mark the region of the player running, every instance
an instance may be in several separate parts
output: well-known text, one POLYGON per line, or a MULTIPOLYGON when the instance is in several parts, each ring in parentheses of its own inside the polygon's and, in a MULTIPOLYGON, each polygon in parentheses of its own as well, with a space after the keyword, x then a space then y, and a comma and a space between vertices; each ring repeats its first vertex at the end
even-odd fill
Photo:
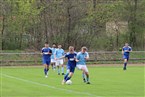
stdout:
POLYGON ((44 67, 44 71, 45 77, 48 77, 49 66, 50 64, 51 58, 50 58, 52 53, 51 48, 50 50, 48 42, 45 42, 45 47, 42 48, 41 52, 42 56, 42 60, 44 67))
POLYGON ((61 65, 62 75, 64 75, 64 67, 63 63, 64 65, 63 59, 58 59, 64 56, 64 50, 63 50, 61 45, 58 45, 58 48, 55 53, 55 57, 54 55, 56 61, 56 65, 58 69, 58 75, 60 75, 60 67, 61 65))
POLYGON ((56 66, 56 61, 54 57, 54 55, 56 51, 56 44, 53 43, 51 50, 52 50, 51 61, 51 65, 53 70, 55 70, 56 66))
POLYGON ((127 63, 129 59, 130 51, 131 53, 132 49, 127 42, 126 44, 125 42, 125 46, 122 48, 122 52, 124 61, 124 65, 123 70, 126 70, 127 68, 127 63))
POLYGON ((77 68, 83 71, 82 73, 83 81, 87 83, 85 84, 90 84, 89 79, 89 74, 88 69, 86 65, 86 61, 89 59, 89 55, 87 51, 87 48, 86 47, 82 47, 81 50, 82 51, 78 53, 76 59, 77 64, 77 68))
POLYGON ((74 73, 76 65, 76 57, 77 53, 74 51, 74 47, 72 46, 69 47, 69 52, 63 57, 61 58, 65 58, 64 57, 68 59, 67 66, 67 71, 66 75, 65 75, 63 80, 62 83, 63 85, 67 80, 71 79, 74 73))

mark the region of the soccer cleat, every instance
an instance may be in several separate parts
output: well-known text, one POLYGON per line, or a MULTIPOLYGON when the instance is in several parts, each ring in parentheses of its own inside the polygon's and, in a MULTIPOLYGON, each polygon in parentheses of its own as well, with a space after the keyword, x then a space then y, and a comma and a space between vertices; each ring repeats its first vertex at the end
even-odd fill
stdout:
POLYGON ((65 75, 63 72, 62 75, 65 75))
POLYGON ((90 82, 86 82, 86 84, 92 84, 90 82))
POLYGON ((123 68, 123 70, 126 70, 126 68, 123 68))
POLYGON ((60 75, 60 73, 57 74, 60 75))
POLYGON ((83 80, 84 83, 86 83, 85 77, 83 80))
POLYGON ((62 85, 66 84, 65 83, 65 80, 62 80, 62 85))

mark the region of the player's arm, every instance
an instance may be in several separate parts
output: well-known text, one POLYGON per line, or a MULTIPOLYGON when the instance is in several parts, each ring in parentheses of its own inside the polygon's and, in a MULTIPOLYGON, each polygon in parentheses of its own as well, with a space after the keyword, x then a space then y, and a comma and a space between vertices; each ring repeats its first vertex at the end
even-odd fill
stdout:
POLYGON ((89 56, 88 52, 86 52, 86 56, 85 59, 88 60, 89 60, 89 56))
POLYGON ((42 47, 41 52, 40 54, 43 55, 44 53, 42 52, 44 52, 42 47))
POLYGON ((52 54, 52 50, 50 49, 48 53, 49 54, 51 55, 52 54))
POLYGON ((79 62, 79 55, 78 53, 75 59, 76 62, 79 62))
POLYGON ((67 57, 69 57, 67 56, 69 55, 64 53, 62 57, 58 58, 59 59, 63 59, 67 57))
POLYGON ((124 54, 124 49, 122 47, 122 54, 124 54))
POLYGON ((132 48, 130 47, 128 52, 132 52, 132 48))
POLYGON ((54 59, 57 60, 56 56, 57 52, 56 50, 54 53, 54 59))

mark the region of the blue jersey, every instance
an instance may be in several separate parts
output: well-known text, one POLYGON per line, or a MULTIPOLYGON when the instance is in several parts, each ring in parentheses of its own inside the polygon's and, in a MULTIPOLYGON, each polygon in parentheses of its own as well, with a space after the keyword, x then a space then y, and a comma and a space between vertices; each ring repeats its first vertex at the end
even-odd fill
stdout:
POLYGON ((43 53, 43 57, 42 55, 43 60, 51 61, 50 60, 51 54, 47 54, 49 53, 47 52, 52 53, 51 49, 49 48, 43 47, 45 48, 42 48, 41 52, 43 53))
POLYGON ((127 57, 129 57, 130 52, 127 51, 132 51, 132 48, 129 46, 125 46, 121 49, 125 52, 124 53, 123 55, 127 57))
POLYGON ((77 53, 72 53, 68 52, 65 56, 68 60, 68 61, 67 65, 72 67, 76 67, 76 61, 75 60, 77 53))
POLYGON ((55 53, 56 57, 56 58, 60 58, 60 57, 64 56, 64 50, 62 49, 57 49, 55 53))
POLYGON ((78 53, 76 58, 78 58, 76 59, 80 61, 77 62, 77 65, 86 65, 86 59, 84 58, 88 57, 89 57, 89 56, 88 52, 83 53, 81 52, 78 53))
POLYGON ((51 48, 52 52, 51 59, 54 59, 54 55, 56 52, 56 48, 51 48))

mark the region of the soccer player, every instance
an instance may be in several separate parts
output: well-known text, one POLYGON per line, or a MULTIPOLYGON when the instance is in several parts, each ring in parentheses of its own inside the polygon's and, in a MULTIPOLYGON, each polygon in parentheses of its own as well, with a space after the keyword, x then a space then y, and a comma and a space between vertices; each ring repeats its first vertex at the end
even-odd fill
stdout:
MULTIPOLYGON (((64 57, 68 59, 67 66, 67 73, 66 73, 62 82, 63 85, 67 80, 71 79, 71 78, 73 75, 75 70, 76 64, 76 57, 77 53, 74 51, 74 47, 72 46, 70 46, 69 49, 69 51, 64 57)), ((63 57, 62 56, 62 58, 63 58, 63 57)))
POLYGON ((58 48, 55 53, 55 57, 54 55, 56 61, 56 65, 58 69, 58 75, 60 75, 60 67, 61 65, 62 75, 64 75, 64 67, 63 63, 64 65, 63 59, 58 59, 64 56, 64 50, 62 49, 62 45, 58 45, 58 48))
POLYGON ((125 42, 125 46, 122 48, 122 52, 124 61, 124 65, 123 70, 126 70, 127 68, 127 63, 129 59, 130 51, 131 53, 132 49, 127 42, 126 44, 125 42))
POLYGON ((56 61, 54 57, 54 55, 56 51, 56 44, 54 42, 51 49, 52 50, 51 61, 51 65, 53 70, 55 70, 56 66, 56 61))
POLYGON ((48 42, 45 42, 45 47, 42 48, 41 52, 42 56, 42 60, 44 67, 44 71, 45 77, 48 77, 49 66, 50 64, 51 58, 50 58, 52 53, 51 48, 50 50, 48 42))
POLYGON ((77 64, 77 68, 83 71, 82 73, 83 81, 87 83, 85 84, 90 84, 89 79, 89 73, 88 69, 86 65, 86 61, 89 59, 89 55, 87 51, 87 48, 86 47, 82 47, 81 50, 82 51, 78 53, 76 59, 77 64))

